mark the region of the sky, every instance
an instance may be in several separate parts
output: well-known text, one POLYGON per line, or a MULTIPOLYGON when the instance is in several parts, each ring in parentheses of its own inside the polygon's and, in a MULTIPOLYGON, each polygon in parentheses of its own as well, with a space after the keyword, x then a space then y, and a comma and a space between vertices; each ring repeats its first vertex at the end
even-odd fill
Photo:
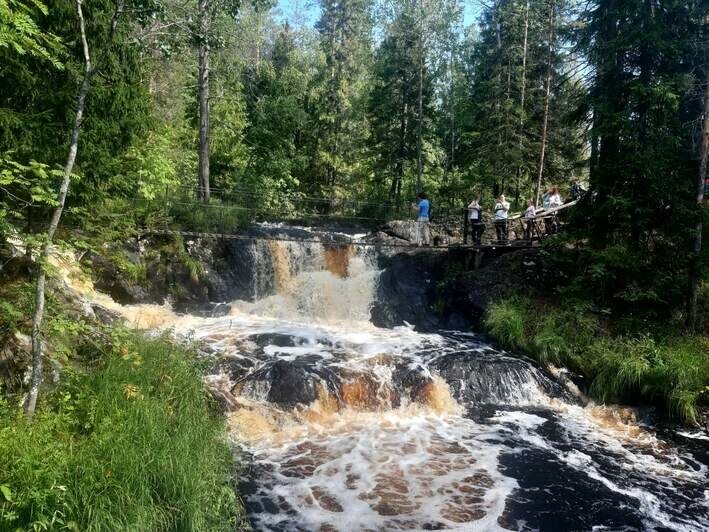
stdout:
MULTIPOLYGON (((299 25, 296 19, 299 15, 303 19, 303 23, 313 26, 317 20, 319 13, 319 8, 317 0, 278 0, 276 9, 280 10, 283 18, 287 19, 294 25, 299 25)), ((476 19, 481 9, 481 5, 479 1, 473 0, 464 1, 464 27, 472 24, 476 19)))

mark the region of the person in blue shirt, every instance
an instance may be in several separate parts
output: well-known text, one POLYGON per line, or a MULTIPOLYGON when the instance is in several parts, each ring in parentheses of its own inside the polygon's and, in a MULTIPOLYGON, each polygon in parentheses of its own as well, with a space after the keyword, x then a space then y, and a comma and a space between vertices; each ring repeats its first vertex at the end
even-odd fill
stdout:
POLYGON ((416 242, 418 246, 422 246, 421 236, 423 236, 423 243, 426 245, 430 245, 430 230, 429 226, 431 209, 430 202, 425 193, 422 192, 418 194, 418 204, 413 204, 412 207, 417 213, 416 234, 416 242))

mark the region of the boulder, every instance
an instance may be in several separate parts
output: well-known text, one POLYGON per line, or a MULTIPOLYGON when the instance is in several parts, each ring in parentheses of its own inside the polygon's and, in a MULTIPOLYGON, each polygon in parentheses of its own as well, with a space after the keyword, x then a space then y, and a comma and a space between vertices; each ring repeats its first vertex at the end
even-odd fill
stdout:
POLYGON ((562 397, 568 401, 578 402, 578 398, 572 397, 569 392, 539 369, 529 360, 480 351, 468 351, 448 354, 431 363, 431 369, 436 370, 448 383, 456 399, 462 403, 474 404, 487 403, 506 405, 517 405, 536 404, 542 394, 554 397, 562 397))
POLYGON ((441 288, 440 298, 444 303, 443 311, 452 321, 449 328, 458 330, 461 320, 478 326, 490 302, 524 292, 540 292, 551 282, 551 273, 544 259, 544 253, 539 248, 512 250, 508 248, 499 248, 498 250, 480 251, 481 268, 464 269, 455 275, 450 276, 441 288))
POLYGON ((240 393, 248 395, 257 400, 264 400, 283 408, 294 408, 298 406, 307 406, 319 398, 323 389, 329 392, 336 393, 339 382, 337 375, 330 370, 321 366, 315 358, 307 357, 300 357, 294 361, 280 360, 258 369, 236 385, 234 389, 240 393))
POLYGON ((94 273, 94 284, 95 288, 111 296, 112 299, 121 304, 134 304, 151 302, 152 298, 146 289, 137 282, 127 278, 110 259, 103 255, 89 250, 86 255, 94 273))
POLYGON ((438 284, 444 276, 447 256, 444 251, 423 248, 409 253, 400 253, 389 258, 379 279, 377 300, 372 310, 372 322, 379 327, 394 327, 408 323, 423 331, 432 331, 441 327, 443 320, 433 307, 437 303, 438 284))

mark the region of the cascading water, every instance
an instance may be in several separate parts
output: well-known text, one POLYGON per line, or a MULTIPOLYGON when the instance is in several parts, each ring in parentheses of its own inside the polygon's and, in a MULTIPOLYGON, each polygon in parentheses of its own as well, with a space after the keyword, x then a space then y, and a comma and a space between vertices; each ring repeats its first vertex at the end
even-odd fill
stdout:
POLYGON ((209 347, 218 361, 208 383, 227 407, 235 444, 242 450, 241 492, 255 530, 425 530, 442 529, 481 530, 709 530, 709 490, 706 457, 688 450, 707 443, 690 435, 671 441, 634 421, 623 409, 583 406, 561 383, 525 360, 494 349, 475 335, 455 332, 420 334, 408 327, 380 330, 369 323, 370 310, 375 301, 379 276, 374 258, 363 248, 349 245, 347 237, 320 239, 316 233, 308 233, 310 242, 261 241, 249 243, 251 297, 231 303, 231 314, 218 318, 179 318, 171 324, 178 333, 189 334, 209 347))

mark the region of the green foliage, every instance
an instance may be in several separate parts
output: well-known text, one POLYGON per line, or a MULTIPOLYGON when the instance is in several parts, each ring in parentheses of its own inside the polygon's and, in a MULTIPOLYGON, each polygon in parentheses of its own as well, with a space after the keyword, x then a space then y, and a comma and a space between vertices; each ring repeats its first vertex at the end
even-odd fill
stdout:
POLYGON ((575 233, 571 239, 579 264, 576 286, 583 288, 596 305, 610 309, 617 317, 630 316, 631 320, 666 320, 682 306, 686 297, 688 268, 698 259, 690 250, 697 222, 703 217, 706 224, 706 209, 696 208, 697 131, 685 126, 701 117, 704 80, 701 66, 707 62, 706 50, 698 52, 695 42, 706 38, 705 10, 699 2, 669 2, 657 13, 652 4, 593 0, 582 14, 578 42, 594 69, 589 92, 580 104, 581 112, 593 114, 591 133, 594 144, 589 162, 591 190, 574 214, 575 233))
POLYGON ((171 144, 175 141, 174 136, 168 128, 149 132, 146 138, 129 147, 123 155, 120 162, 121 174, 116 176, 117 180, 127 182, 138 181, 131 186, 131 192, 135 192, 138 198, 149 200, 154 200, 163 194, 165 190, 179 184, 175 162, 169 157, 171 144))
POLYGON ((223 204, 217 199, 210 201, 210 205, 196 205, 188 201, 174 203, 170 205, 168 213, 170 224, 177 228, 184 227, 189 227, 191 231, 202 232, 231 233, 247 225, 254 213, 248 206, 248 198, 244 198, 244 204, 223 204))
POLYGON ((484 321, 487 332, 505 347, 525 350, 544 365, 563 365, 588 377, 591 383, 590 394, 601 401, 632 401, 643 400, 663 404, 671 414, 688 423, 696 423, 698 403, 709 403, 709 338, 705 336, 653 336, 611 330, 586 306, 567 302, 563 307, 535 305, 531 300, 508 299, 492 303, 484 321))
POLYGON ((489 306, 484 320, 484 324, 489 333, 499 342, 505 347, 513 349, 525 349, 527 341, 525 334, 525 324, 528 318, 528 301, 517 299, 510 299, 493 303, 489 306))
POLYGON ((74 375, 44 403, 51 405, 38 412, 33 423, 28 423, 19 409, 0 401, 0 527, 4 530, 233 530, 238 516, 238 504, 231 483, 232 457, 223 436, 223 421, 213 411, 191 353, 162 339, 145 339, 117 330, 110 353, 104 354, 100 367, 90 373, 74 375))
POLYGON ((567 342, 558 329, 558 321, 554 315, 549 315, 541 323, 539 329, 532 339, 532 345, 538 359, 543 365, 560 365, 564 357, 568 355, 570 350, 567 342))
POLYGON ((518 208, 523 207, 523 198, 535 197, 538 176, 544 115, 546 76, 551 69, 553 98, 548 119, 542 187, 566 184, 576 168, 582 165, 582 138, 578 122, 569 115, 583 95, 581 79, 575 74, 568 75, 570 58, 564 40, 573 22, 570 12, 572 1, 554 1, 554 41, 550 45, 549 20, 550 4, 546 2, 514 2, 496 0, 482 11, 479 33, 467 36, 459 69, 464 93, 459 104, 462 133, 459 157, 474 173, 475 184, 485 188, 494 187, 512 198, 513 194, 521 199, 518 208), (525 26, 527 30, 525 49, 525 26))
POLYGON ((32 301, 33 289, 31 284, 27 282, 8 282, 4 283, 0 288, 0 342, 7 335, 12 333, 20 328, 30 314, 32 306, 32 301))
POLYGON ((36 209, 43 206, 47 207, 56 206, 56 194, 53 188, 53 184, 62 174, 62 170, 52 169, 47 165, 32 160, 27 164, 21 164, 11 159, 12 152, 0 156, 0 242, 4 239, 5 235, 16 229, 16 225, 27 217, 29 209, 36 209))
POLYGON ((636 395, 652 400, 660 400, 668 405, 670 412, 686 422, 697 423, 696 404, 701 400, 706 400, 706 387, 709 382, 709 340, 705 337, 671 339, 665 342, 660 342, 648 337, 619 337, 594 343, 591 355, 597 368, 597 374, 592 384, 592 393, 603 400, 627 400, 636 395))
POLYGON ((62 69, 63 65, 58 58, 61 48, 61 41, 56 35, 42 31, 36 20, 39 16, 48 16, 48 8, 44 3, 38 0, 27 1, 23 0, 0 0, 0 50, 8 49, 18 55, 22 56, 26 55, 42 59, 49 62, 57 69, 62 69))

